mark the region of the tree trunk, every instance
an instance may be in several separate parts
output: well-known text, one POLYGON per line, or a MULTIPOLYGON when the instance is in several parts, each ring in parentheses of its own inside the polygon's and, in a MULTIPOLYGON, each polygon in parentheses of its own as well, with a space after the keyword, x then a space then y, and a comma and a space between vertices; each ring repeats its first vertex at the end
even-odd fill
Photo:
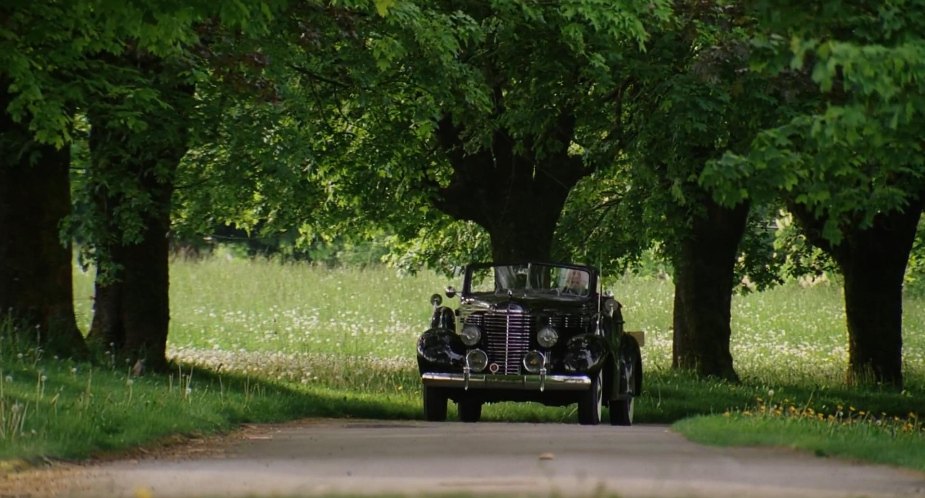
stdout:
POLYGON ((172 74, 162 61, 151 59, 131 61, 159 87, 161 100, 171 104, 171 109, 147 109, 142 116, 149 128, 142 131, 128 129, 108 111, 113 103, 103 98, 90 112, 91 128, 90 142, 95 208, 107 231, 96 241, 109 272, 98 272, 94 316, 89 339, 132 363, 141 358, 148 369, 163 370, 167 368, 166 347, 169 324, 169 249, 170 212, 175 170, 186 151, 187 124, 185 116, 193 90, 178 79, 170 80, 172 74), (132 222, 126 223, 126 213, 137 219, 139 227, 132 231, 132 222))
MULTIPOLYGON (((169 213, 172 184, 161 184, 151 179, 150 170, 147 176, 143 176, 144 189, 154 197, 156 205, 154 211, 143 215, 145 229, 140 242, 112 246, 109 251, 112 263, 119 266, 114 279, 97 280, 94 316, 89 340, 112 347, 118 355, 132 361, 143 358, 147 369, 162 370, 167 367, 166 349, 169 321, 169 306, 168 235, 170 220, 169 213)), ((139 170, 145 170, 145 165, 138 165, 139 170)))
POLYGON ((86 357, 87 349, 76 323, 73 304, 71 244, 62 242, 59 235, 59 224, 71 209, 69 178, 70 153, 67 148, 61 150, 34 142, 27 129, 14 121, 5 111, 10 101, 7 81, 0 81, 0 157, 5 163, 0 166, 0 278, 0 318, 11 317, 27 329, 27 339, 36 343, 49 353, 78 358, 86 357))
POLYGON ((921 195, 902 212, 896 211, 876 216, 871 227, 862 229, 857 226, 845 231, 843 241, 835 247, 820 236, 821 221, 814 219, 803 209, 791 209, 806 229, 809 240, 830 254, 839 266, 844 278, 845 306, 849 343, 848 381, 855 383, 875 382, 902 388, 903 383, 902 362, 902 288, 905 271, 923 207, 921 195))
POLYGON ((673 343, 673 368, 693 370, 700 376, 710 376, 736 381, 738 377, 734 369, 730 349, 731 327, 731 298, 734 285, 734 269, 739 243, 744 233, 749 208, 747 204, 741 204, 733 209, 723 208, 708 198, 705 202, 706 214, 693 220, 689 236, 682 240, 679 255, 675 264, 674 332, 673 343))
POLYGON ((439 143, 449 159, 453 172, 450 184, 440 189, 434 203, 436 207, 456 219, 473 221, 486 229, 491 238, 493 258, 497 261, 508 261, 524 259, 546 260, 550 258, 553 236, 564 204, 572 187, 591 171, 583 166, 581 159, 568 154, 567 146, 574 131, 574 117, 565 113, 560 119, 557 128, 551 132, 554 141, 562 145, 557 149, 539 155, 529 139, 523 142, 523 152, 515 150, 515 140, 504 130, 497 131, 489 148, 467 153, 462 140, 463 130, 454 125, 449 117, 442 119, 437 134, 439 143))

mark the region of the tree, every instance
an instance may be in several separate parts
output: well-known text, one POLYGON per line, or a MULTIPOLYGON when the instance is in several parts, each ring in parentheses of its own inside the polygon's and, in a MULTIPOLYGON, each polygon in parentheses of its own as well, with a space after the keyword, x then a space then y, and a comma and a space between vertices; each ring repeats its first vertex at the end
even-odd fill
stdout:
MULTIPOLYGON (((6 2, 0 11, 4 20, 0 42, 0 76, 5 126, 2 130, 5 156, 15 158, 12 165, 2 165, 3 188, 12 192, 4 198, 2 222, 16 237, 0 239, 0 253, 5 255, 1 289, 15 291, 24 299, 8 303, 14 315, 34 316, 36 310, 55 315, 35 318, 40 326, 52 322, 64 324, 48 331, 63 330, 56 338, 80 351, 84 344, 73 322, 73 302, 64 295, 70 293, 70 247, 63 242, 57 251, 51 251, 50 234, 56 234, 70 206, 66 154, 54 151, 67 151, 74 135, 73 123, 82 116, 94 95, 106 94, 111 101, 120 101, 127 113, 116 113, 116 121, 131 121, 140 101, 158 109, 161 104, 144 98, 129 103, 130 98, 146 95, 119 85, 125 68, 106 62, 129 53, 159 57, 176 55, 197 41, 196 23, 206 19, 238 25, 257 24, 270 10, 269 2, 246 7, 240 4, 212 5, 211 1, 180 5, 141 0, 124 3, 112 3, 85 0, 72 2, 6 2), (36 221, 27 233, 21 223, 26 212, 36 221), (29 247, 39 241, 42 251, 30 251, 29 247), (34 272, 39 267, 55 269, 51 272, 34 272), (24 283, 22 276, 35 277, 24 283)), ((119 206, 126 221, 140 218, 126 213, 148 201, 147 192, 135 191, 138 195, 119 206)), ((66 222, 71 229, 98 226, 101 220, 81 219, 79 213, 66 222)), ((101 248, 106 243, 91 238, 100 232, 91 229, 81 234, 101 248)), ((118 227, 124 232, 139 227, 118 227)), ((63 241, 76 234, 70 231, 63 241)))
POLYGON ((96 221, 97 233, 86 234, 98 265, 95 287, 94 315, 88 339, 104 347, 112 345, 113 353, 132 359, 145 358, 147 368, 162 370, 167 366, 165 353, 169 318, 168 287, 168 237, 170 230, 170 210, 175 170, 187 147, 188 110, 192 107, 193 85, 183 77, 184 67, 173 61, 143 54, 126 54, 107 64, 111 83, 125 89, 136 88, 125 93, 131 97, 102 95, 90 100, 88 112, 91 128, 89 143, 91 163, 82 185, 90 198, 82 213, 96 221), (134 109, 127 101, 142 102, 134 109), (115 74, 120 74, 124 80, 117 81, 115 74))
POLYGON ((70 210, 70 194, 68 183, 70 150, 36 142, 27 128, 14 120, 6 110, 10 104, 9 79, 0 77, 0 156, 5 161, 0 167, 0 240, 0 319, 14 319, 27 333, 26 337, 50 353, 79 357, 87 353, 74 316, 72 282, 72 261, 70 244, 60 240, 59 223, 70 210))
POLYGON ((68 186, 70 118, 78 85, 72 77, 82 69, 81 58, 84 50, 101 48, 105 40, 87 43, 86 16, 75 4, 7 2, 0 9, 0 18, 4 19, 0 41, 0 151, 4 160, 0 165, 0 272, 0 309, 3 315, 15 319, 41 347, 59 354, 79 357, 87 352, 74 318, 72 287, 72 256, 68 237, 60 235, 60 225, 70 211, 70 190, 68 186))
POLYGON ((845 301, 849 342, 849 378, 854 381, 870 380, 896 386, 902 386, 902 339, 901 320, 903 276, 925 197, 925 173, 921 140, 925 103, 923 87, 925 45, 920 37, 925 20, 921 6, 889 1, 875 6, 863 2, 829 1, 807 9, 802 5, 757 3, 758 16, 765 21, 763 35, 755 41, 767 51, 756 67, 770 74, 795 74, 805 81, 794 94, 801 109, 788 120, 759 134, 746 153, 728 154, 705 170, 701 180, 725 206, 774 194, 783 198, 811 241, 832 255, 845 279, 845 301), (816 21, 805 25, 806 16, 816 21))
POLYGON ((737 284, 735 274, 751 206, 747 200, 721 205, 696 180, 709 161, 720 157, 727 150, 744 150, 755 134, 777 116, 776 81, 759 78, 742 71, 747 65, 750 49, 748 41, 754 22, 732 2, 698 2, 676 4, 675 23, 653 34, 644 54, 630 59, 620 123, 624 168, 630 187, 617 196, 625 204, 631 196, 626 213, 634 217, 622 220, 622 226, 634 226, 634 235, 656 243, 673 268, 675 285, 673 366, 708 376, 737 380, 730 348, 731 295, 737 284))
MULTIPOLYGON (((452 220, 474 222, 489 234, 494 259, 549 258, 554 230, 569 189, 600 164, 591 152, 601 140, 604 109, 594 106, 612 90, 612 76, 625 46, 636 46, 647 36, 644 20, 656 21, 668 11, 664 2, 633 3, 618 9, 601 9, 597 2, 570 2, 562 5, 515 2, 489 4, 448 1, 435 4, 400 3, 393 5, 381 19, 357 15, 351 25, 366 48, 366 59, 338 80, 342 105, 337 127, 351 130, 350 158, 340 157, 356 167, 341 167, 329 174, 332 184, 350 202, 338 205, 342 213, 364 213, 399 234, 401 239, 431 236, 432 231, 420 229, 425 224, 453 225, 452 220), (360 189, 373 189, 374 194, 363 194, 360 189)), ((451 232, 470 232, 470 228, 438 230, 441 241, 451 232)), ((333 82, 313 71, 305 80, 333 82)))
POLYGON ((198 33, 206 33, 215 15, 222 15, 232 27, 254 22, 258 30, 269 13, 267 4, 255 4, 249 8, 231 12, 206 6, 186 17, 189 12, 167 12, 165 25, 179 30, 178 46, 164 51, 145 50, 135 37, 128 39, 125 50, 96 59, 106 70, 109 86, 102 92, 87 91, 87 112, 91 126, 89 145, 91 162, 83 182, 85 206, 83 212, 88 245, 97 266, 95 313, 88 338, 96 343, 113 345, 115 353, 128 359, 143 359, 148 369, 163 370, 167 368, 166 349, 169 319, 169 241, 172 200, 177 167, 187 151, 197 78, 204 78, 209 69, 192 46, 182 42, 199 41, 198 33))

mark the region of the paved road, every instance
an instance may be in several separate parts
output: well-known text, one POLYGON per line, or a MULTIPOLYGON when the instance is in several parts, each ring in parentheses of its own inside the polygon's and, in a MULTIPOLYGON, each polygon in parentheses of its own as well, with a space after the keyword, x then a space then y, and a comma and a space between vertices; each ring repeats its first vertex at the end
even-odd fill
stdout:
POLYGON ((712 448, 690 443, 664 426, 592 427, 562 424, 446 423, 321 420, 259 429, 227 443, 222 450, 203 457, 162 458, 111 462, 95 467, 81 479, 73 479, 63 495, 83 498, 93 496, 177 498, 209 496, 315 496, 327 493, 482 493, 551 496, 596 496, 604 490, 625 497, 882 497, 925 497, 925 474, 886 467, 855 464, 782 449, 712 448))

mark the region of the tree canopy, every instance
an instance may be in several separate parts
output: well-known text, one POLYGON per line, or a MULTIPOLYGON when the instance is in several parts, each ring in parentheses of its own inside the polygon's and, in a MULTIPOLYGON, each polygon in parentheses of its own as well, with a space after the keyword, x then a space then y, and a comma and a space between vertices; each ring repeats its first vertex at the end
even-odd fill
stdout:
MULTIPOLYGON (((75 1, 14 2, 0 6, 0 78, 5 94, 3 146, 16 160, 0 165, 3 181, 31 186, 37 207, 57 198, 62 209, 49 216, 42 238, 65 227, 64 241, 76 240, 100 269, 112 263, 111 281, 103 271, 97 286, 126 285, 133 268, 165 267, 166 243, 238 230, 301 247, 333 242, 348 244, 375 238, 391 247, 390 260, 412 269, 424 264, 450 271, 471 259, 574 259, 624 269, 653 249, 664 259, 677 285, 675 315, 676 365, 735 379, 729 348, 729 296, 744 278, 760 289, 784 278, 777 266, 790 255, 773 235, 797 232, 828 255, 845 275, 853 369, 873 368, 876 379, 900 383, 901 330, 896 308, 925 202, 925 168, 922 151, 925 10, 919 1, 864 2, 829 0, 808 6, 792 1, 600 1, 339 0, 235 2, 75 1), (891 338, 888 353, 868 355, 876 327, 856 321, 860 287, 883 289, 882 317, 891 338), (21 176, 43 156, 62 172, 73 161, 71 177, 21 176), (880 270, 889 280, 875 281, 859 262, 872 258, 895 263, 880 270), (149 261, 127 256, 144 245, 149 261)), ((13 223, 15 208, 3 204, 0 229, 28 229, 13 223)), ((13 241, 5 241, 4 254, 17 254, 13 241)))

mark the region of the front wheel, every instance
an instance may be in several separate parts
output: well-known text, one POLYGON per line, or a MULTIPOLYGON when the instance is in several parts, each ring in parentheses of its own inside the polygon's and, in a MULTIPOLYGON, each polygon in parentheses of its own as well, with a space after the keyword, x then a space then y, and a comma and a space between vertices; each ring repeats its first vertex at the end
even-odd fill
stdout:
POLYGON ((423 389, 423 394, 424 416, 427 421, 441 422, 446 420, 447 416, 447 404, 448 398, 445 392, 438 388, 425 386, 423 389))
POLYGON ((619 377, 618 392, 621 398, 610 401, 610 425, 625 426, 633 425, 635 398, 641 391, 642 371, 642 366, 640 350, 638 345, 633 337, 627 336, 627 346, 622 349, 620 360, 618 364, 619 377))
POLYGON ((460 420, 464 422, 477 422, 480 420, 483 402, 476 400, 463 399, 458 402, 458 412, 460 420))
POLYGON ((598 374, 594 376, 589 390, 581 395, 578 404, 578 417, 580 425, 599 425, 601 418, 602 396, 602 375, 600 371, 598 374))

